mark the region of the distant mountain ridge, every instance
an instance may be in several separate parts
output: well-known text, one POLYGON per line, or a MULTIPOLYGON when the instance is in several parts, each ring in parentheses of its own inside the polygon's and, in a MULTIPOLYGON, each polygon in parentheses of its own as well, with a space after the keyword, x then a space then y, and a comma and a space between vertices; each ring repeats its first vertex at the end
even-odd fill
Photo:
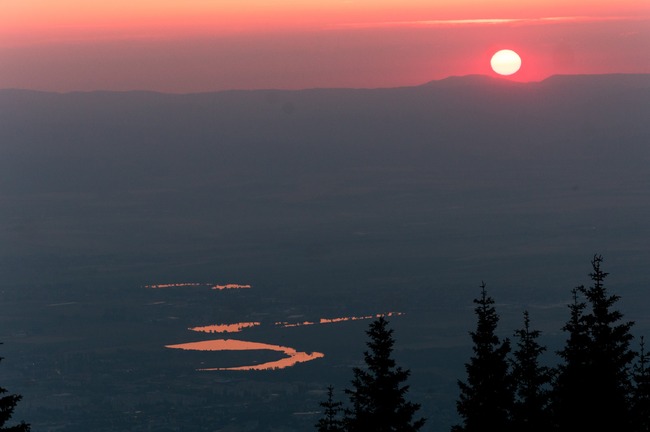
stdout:
POLYGON ((567 75, 553 75, 541 81, 525 82, 513 81, 504 77, 503 78, 485 75, 476 75, 452 76, 439 80, 431 81, 421 85, 426 86, 430 86, 450 84, 459 85, 477 85, 498 84, 518 86, 526 86, 542 84, 545 85, 562 83, 579 84, 583 84, 588 83, 589 85, 600 84, 634 86, 646 86, 650 85, 650 74, 634 74, 619 73, 615 74, 589 74, 567 75))
POLYGON ((273 89, 243 89, 221 90, 187 93, 171 93, 143 90, 109 91, 105 90, 58 92, 38 90, 8 88, 0 89, 0 94, 27 92, 41 94, 105 94, 116 93, 141 94, 191 95, 238 92, 287 92, 318 91, 326 90, 337 91, 346 90, 361 91, 384 90, 433 87, 438 88, 453 88, 467 86, 479 86, 496 85, 522 88, 540 86, 560 86, 573 85, 594 87, 601 86, 621 86, 627 88, 633 88, 637 87, 646 88, 650 86, 650 74, 639 74, 615 73, 613 74, 597 74, 553 75, 541 81, 523 82, 513 81, 505 77, 499 77, 477 74, 454 76, 450 76, 442 79, 429 81, 415 86, 409 86, 370 88, 318 87, 293 90, 273 89))
POLYGON ((151 92, 126 92, 54 93, 20 90, 0 90, 0 169, 7 180, 1 188, 91 188, 96 182, 110 189, 171 182, 220 181, 230 182, 241 175, 267 183, 268 177, 330 175, 352 175, 358 169, 426 171, 453 178, 460 172, 489 170, 491 180, 524 167, 569 175, 569 165, 575 173, 593 169, 584 163, 591 158, 629 174, 635 171, 623 168, 649 159, 650 123, 650 75, 621 75, 557 76, 538 83, 520 83, 484 76, 453 77, 413 87, 366 89, 257 90, 188 94, 167 94, 151 92), (16 171, 20 166, 33 168, 28 177, 16 171), (197 174, 210 169, 212 174, 197 174))

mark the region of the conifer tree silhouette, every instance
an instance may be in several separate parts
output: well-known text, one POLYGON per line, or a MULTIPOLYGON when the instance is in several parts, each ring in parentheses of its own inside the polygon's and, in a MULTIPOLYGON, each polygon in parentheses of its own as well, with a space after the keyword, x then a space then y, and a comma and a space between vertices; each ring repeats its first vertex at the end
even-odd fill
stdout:
POLYGON ((456 426, 451 430, 461 432, 491 432, 496 431, 505 432, 511 430, 510 416, 514 400, 513 387, 507 357, 510 351, 510 343, 507 338, 502 341, 495 333, 499 321, 499 317, 494 307, 494 300, 487 295, 486 286, 484 282, 480 285, 481 293, 480 297, 474 300, 477 319, 476 331, 470 333, 473 343, 473 355, 465 366, 467 374, 467 382, 458 381, 460 395, 457 404, 457 410, 463 421, 462 425, 456 426))
MULTIPOLYGON (((0 431, 15 432, 26 432, 30 431, 30 426, 24 422, 22 422, 18 425, 12 426, 6 426, 7 423, 11 418, 18 402, 22 399, 22 395, 12 394, 7 394, 8 390, 0 386, 0 431)), ((0 357, 0 362, 4 358, 0 357)))
POLYGON ((388 328, 388 322, 385 318, 381 317, 370 324, 369 328, 366 332, 370 339, 367 343, 369 351, 364 352, 365 368, 353 368, 352 388, 344 390, 350 399, 351 407, 345 410, 345 432, 414 432, 419 431, 426 421, 422 418, 415 420, 414 417, 421 405, 407 401, 405 396, 409 389, 405 382, 410 375, 410 371, 397 366, 392 356, 394 341, 392 336, 393 330, 388 328))
POLYGON ((632 404, 631 408, 632 412, 633 430, 636 432, 650 432, 650 356, 646 351, 644 337, 641 337, 640 344, 640 351, 638 355, 637 361, 633 368, 633 374, 634 388, 632 394, 632 404))
POLYGON ((585 320, 590 332, 592 344, 591 357, 593 378, 597 385, 592 396, 593 403, 592 408, 595 412, 592 416, 595 429, 613 430, 624 432, 630 428, 629 421, 629 408, 627 399, 631 387, 630 378, 630 370, 631 364, 635 357, 635 353, 628 347, 633 337, 630 332, 633 322, 627 322, 621 323, 623 316, 618 310, 613 310, 615 303, 619 300, 620 296, 608 294, 603 282, 608 274, 601 270, 602 256, 596 254, 592 261, 593 271, 590 275, 593 283, 584 293, 591 306, 591 313, 585 316, 585 320))
POLYGON ((343 423, 339 415, 343 412, 342 402, 334 400, 334 388, 330 385, 327 390, 327 397, 326 401, 320 403, 320 405, 324 410, 322 418, 318 420, 316 427, 318 432, 344 432, 343 423))
POLYGON ((589 306, 589 310, 581 303, 574 299, 571 318, 565 327, 569 334, 569 339, 564 350, 559 353, 564 358, 564 364, 560 366, 554 400, 556 419, 560 432, 580 430, 608 430, 620 432, 626 432, 631 430, 629 399, 631 389, 630 372, 631 363, 636 355, 629 347, 632 336, 630 332, 633 322, 622 322, 623 314, 613 308, 620 297, 616 295, 610 295, 604 285, 604 281, 608 274, 601 269, 603 258, 596 254, 591 262, 593 271, 590 275, 593 284, 588 288, 581 287, 574 291, 574 297, 579 293, 584 295, 589 306))
POLYGON ((588 371, 590 359, 590 339, 588 329, 584 317, 585 303, 581 301, 580 293, 585 290, 583 286, 572 289, 573 302, 569 305, 570 313, 569 320, 562 329, 569 335, 563 349, 557 352, 562 360, 556 371, 556 377, 552 394, 552 408, 554 423, 561 431, 571 431, 579 430, 584 421, 583 416, 589 409, 588 400, 584 398, 584 393, 590 391, 591 377, 588 371))
POLYGON ((517 345, 512 362, 512 375, 515 392, 515 401, 512 413, 512 425, 514 430, 518 432, 546 432, 550 430, 551 424, 548 410, 549 400, 549 385, 552 378, 552 372, 549 367, 541 366, 539 362, 539 356, 547 349, 536 342, 542 332, 530 329, 530 319, 528 311, 524 311, 524 327, 516 331, 517 345))

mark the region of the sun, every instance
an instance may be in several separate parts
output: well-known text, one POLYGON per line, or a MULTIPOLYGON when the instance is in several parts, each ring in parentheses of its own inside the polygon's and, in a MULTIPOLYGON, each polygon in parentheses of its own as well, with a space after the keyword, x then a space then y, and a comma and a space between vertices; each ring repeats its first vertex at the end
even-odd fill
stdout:
POLYGON ((519 55, 515 52, 509 49, 505 49, 497 52, 492 56, 491 61, 491 66, 494 71, 498 74, 503 75, 511 75, 515 73, 520 69, 521 65, 521 59, 519 55))

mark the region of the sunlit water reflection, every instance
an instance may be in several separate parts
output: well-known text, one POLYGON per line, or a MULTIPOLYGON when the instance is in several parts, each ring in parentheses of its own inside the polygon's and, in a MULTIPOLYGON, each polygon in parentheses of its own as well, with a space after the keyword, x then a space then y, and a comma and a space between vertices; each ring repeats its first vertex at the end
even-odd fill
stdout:
POLYGON ((198 351, 237 351, 260 350, 270 350, 284 353, 288 357, 276 361, 255 365, 233 367, 215 368, 203 368, 198 370, 209 371, 227 371, 266 370, 283 369, 301 363, 324 357, 324 353, 314 352, 312 353, 300 352, 293 348, 256 342, 243 341, 232 339, 218 339, 216 340, 211 340, 166 346, 167 348, 176 349, 198 351))
POLYGON ((275 325, 280 327, 287 328, 305 326, 319 324, 327 324, 351 321, 374 319, 377 318, 386 317, 400 316, 404 314, 400 312, 389 312, 384 314, 382 313, 374 315, 360 316, 341 317, 333 318, 322 318, 318 321, 290 322, 276 322, 275 325))
POLYGON ((189 330, 197 332, 212 333, 232 333, 241 332, 245 328, 249 328, 261 325, 259 322, 240 322, 242 323, 226 324, 220 324, 204 326, 189 328, 189 330))
POLYGON ((210 285, 212 284, 194 283, 170 283, 168 284, 158 284, 146 285, 143 287, 150 289, 163 289, 167 288, 184 287, 188 287, 201 286, 210 285))
POLYGON ((150 289, 163 289, 168 288, 191 287, 209 287, 214 290, 226 290, 247 289, 251 289, 252 286, 248 284, 236 284, 232 283, 220 285, 221 284, 207 283, 201 283, 192 282, 188 283, 178 283, 156 284, 146 285, 143 287, 150 289))
MULTIPOLYGON (((165 348, 193 351, 238 351, 269 350, 283 353, 286 357, 279 360, 260 364, 229 367, 202 368, 197 370, 208 371, 234 371, 283 369, 301 363, 307 362, 324 357, 324 353, 316 352, 309 353, 299 351, 291 347, 231 339, 216 339, 203 341, 169 345, 165 348)), ((330 324, 350 321, 367 320, 382 317, 390 317, 404 315, 400 312, 389 312, 372 315, 323 318, 312 321, 295 322, 285 321, 270 323, 270 325, 282 328, 287 328, 323 324, 330 324)), ((238 322, 240 323, 218 324, 188 328, 192 331, 207 333, 238 333, 254 327, 260 326, 261 322, 238 322)), ((204 287, 220 291, 229 290, 252 289, 251 285, 233 284, 227 284, 221 285, 209 283, 170 283, 166 284, 145 285, 145 288, 156 289, 190 287, 204 287)))
POLYGON ((220 290, 239 289, 250 289, 253 287, 250 285, 230 284, 227 284, 223 285, 215 285, 211 288, 214 290, 220 290))

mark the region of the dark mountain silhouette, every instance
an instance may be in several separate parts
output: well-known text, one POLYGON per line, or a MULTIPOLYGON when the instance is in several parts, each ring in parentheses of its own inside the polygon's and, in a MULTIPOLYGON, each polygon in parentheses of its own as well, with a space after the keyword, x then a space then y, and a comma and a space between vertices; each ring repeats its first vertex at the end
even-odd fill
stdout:
POLYGON ((455 77, 418 87, 387 89, 319 89, 299 91, 232 91, 208 94, 174 95, 141 92, 109 93, 103 92, 58 94, 11 90, 0 91, 0 131, 3 144, 2 172, 6 180, 4 192, 91 189, 97 186, 115 190, 162 183, 174 185, 242 176, 273 181, 285 176, 349 175, 358 169, 391 171, 410 170, 453 180, 461 171, 464 182, 490 170, 490 180, 504 180, 527 171, 529 176, 559 176, 570 182, 575 175, 588 175, 595 167, 585 162, 608 165, 608 172, 639 167, 648 156, 650 75, 609 75, 605 76, 557 76, 538 83, 523 84, 481 76, 455 77), (29 175, 21 175, 23 169, 31 169, 29 175))

